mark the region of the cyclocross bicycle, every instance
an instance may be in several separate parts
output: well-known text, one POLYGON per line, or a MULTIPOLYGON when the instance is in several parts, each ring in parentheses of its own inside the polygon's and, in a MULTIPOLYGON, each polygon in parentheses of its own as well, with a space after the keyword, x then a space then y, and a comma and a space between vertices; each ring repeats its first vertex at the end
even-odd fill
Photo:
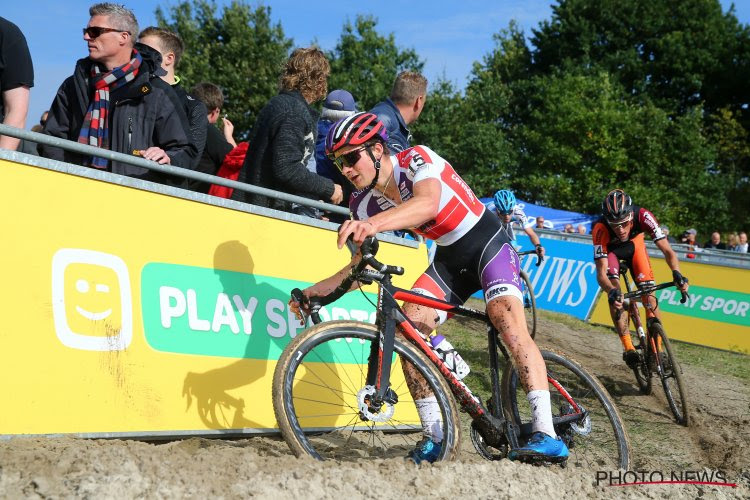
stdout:
MULTIPOLYGON (((318 324, 300 333, 283 351, 276 366, 273 382, 274 411, 283 436, 295 455, 310 455, 318 459, 350 459, 404 457, 421 441, 423 428, 401 370, 402 359, 410 362, 434 394, 440 409, 443 443, 438 460, 451 460, 458 454, 460 439, 458 405, 472 418, 471 439, 480 456, 492 460, 501 459, 531 436, 531 412, 522 388, 495 329, 484 312, 418 294, 392 285, 390 276, 404 274, 401 267, 384 265, 376 260, 377 240, 368 238, 362 245, 362 260, 330 295, 310 299, 311 318, 319 323, 319 308, 336 300, 349 290, 354 282, 362 284, 379 283, 376 324, 351 321, 334 321, 318 324), (400 300, 486 321, 492 394, 486 405, 448 367, 431 347, 428 341, 406 317, 398 304, 400 300), (500 354, 506 359, 505 368, 500 364, 500 354), (404 336, 395 335, 398 327, 404 336)), ((578 363, 557 352, 541 350, 548 372, 555 430, 565 441, 570 451, 569 460, 601 469, 628 468, 630 452, 629 442, 621 417, 605 388, 578 363)), ((304 298, 296 288, 291 294, 299 302, 304 298)))
MULTIPOLYGON (((655 374, 661 381, 667 401, 677 423, 688 426, 687 392, 682 377, 682 370, 677 360, 663 326, 657 318, 647 318, 645 330, 638 308, 637 299, 643 299, 658 290, 676 286, 674 282, 666 282, 656 285, 646 285, 639 288, 628 278, 628 267, 626 261, 620 261, 620 274, 624 279, 627 292, 623 295, 625 303, 623 309, 617 312, 617 320, 623 311, 628 314, 634 328, 630 335, 634 337, 634 345, 639 355, 639 362, 632 368, 640 390, 644 394, 652 394, 652 375, 655 374)), ((651 300, 647 299, 644 305, 654 311, 658 308, 658 301, 654 295, 651 300)), ((683 292, 680 302, 684 303, 689 295, 683 292)))

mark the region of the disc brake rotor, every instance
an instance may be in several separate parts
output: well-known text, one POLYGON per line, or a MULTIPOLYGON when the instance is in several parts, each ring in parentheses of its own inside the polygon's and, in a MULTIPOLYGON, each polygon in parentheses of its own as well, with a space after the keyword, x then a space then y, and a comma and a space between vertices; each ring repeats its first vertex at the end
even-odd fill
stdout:
POLYGON ((393 405, 384 401, 379 409, 375 409, 371 407, 369 402, 376 391, 374 386, 367 385, 360 390, 357 395, 358 405, 361 417, 366 420, 374 422, 384 422, 388 420, 393 416, 395 409, 393 405))

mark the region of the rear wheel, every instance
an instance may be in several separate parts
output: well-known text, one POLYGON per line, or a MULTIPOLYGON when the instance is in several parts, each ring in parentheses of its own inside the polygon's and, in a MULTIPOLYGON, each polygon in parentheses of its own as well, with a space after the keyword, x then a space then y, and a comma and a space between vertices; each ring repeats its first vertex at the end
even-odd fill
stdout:
POLYGON ((677 361, 662 325, 657 322, 653 322, 650 328, 650 333, 654 339, 660 339, 662 348, 665 355, 656 360, 659 367, 658 371, 665 393, 667 401, 674 416, 677 423, 687 426, 689 421, 688 417, 687 398, 687 393, 682 378, 682 370, 677 361))
POLYGON ((391 363, 391 388, 394 396, 377 408, 370 404, 369 396, 375 390, 366 385, 369 355, 373 344, 377 347, 379 339, 376 327, 370 324, 350 321, 334 321, 320 324, 302 333, 289 344, 278 360, 273 379, 273 401, 276 418, 284 438, 296 456, 310 455, 317 459, 377 459, 407 456, 421 441, 423 429, 412 397, 405 383, 401 366, 403 359, 411 362, 436 397, 442 421, 439 425, 444 437, 438 460, 452 460, 459 447, 459 416, 451 391, 439 371, 416 347, 397 338, 391 363))
MULTIPOLYGON (((628 437, 618 411, 607 391, 595 377, 590 374, 577 362, 553 351, 541 350, 548 374, 552 413, 555 430, 568 446, 570 455, 568 460, 576 464, 603 470, 621 469, 628 470, 630 457, 630 447, 628 437)), ((516 371, 509 363, 503 373, 502 384, 503 405, 509 419, 521 428, 521 441, 530 436, 532 412, 516 371)))
POLYGON ((534 290, 528 275, 525 271, 521 271, 521 277, 524 283, 523 292, 523 297, 524 311, 526 319, 527 327, 529 333, 533 339, 535 336, 537 324, 537 311, 534 290))

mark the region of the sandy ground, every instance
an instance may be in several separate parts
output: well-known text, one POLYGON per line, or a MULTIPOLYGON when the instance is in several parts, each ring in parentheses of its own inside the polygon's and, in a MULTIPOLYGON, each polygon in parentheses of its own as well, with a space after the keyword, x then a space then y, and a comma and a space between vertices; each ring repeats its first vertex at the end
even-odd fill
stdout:
MULTIPOLYGON (((130 440, 99 440, 64 438, 22 438, 0 442, 0 498, 358 498, 384 496, 456 498, 581 497, 612 498, 750 498, 750 389, 737 381, 716 377, 695 366, 684 366, 685 377, 689 385, 692 425, 686 429, 673 423, 662 395, 640 396, 634 380, 620 359, 619 342, 614 336, 577 330, 542 318, 540 328, 539 344, 565 351, 598 376, 618 404, 629 431, 634 454, 632 470, 646 472, 645 480, 659 480, 658 471, 668 480, 672 471, 679 474, 702 473, 688 478, 737 483, 737 488, 706 485, 647 485, 609 486, 609 477, 597 479, 597 471, 572 467, 536 467, 507 461, 485 462, 474 451, 466 434, 457 462, 418 466, 399 460, 360 462, 318 462, 293 457, 282 440, 270 437, 233 440, 194 438, 163 443, 152 443, 130 440)), ((633 473, 624 477, 629 484, 637 480, 633 473)))

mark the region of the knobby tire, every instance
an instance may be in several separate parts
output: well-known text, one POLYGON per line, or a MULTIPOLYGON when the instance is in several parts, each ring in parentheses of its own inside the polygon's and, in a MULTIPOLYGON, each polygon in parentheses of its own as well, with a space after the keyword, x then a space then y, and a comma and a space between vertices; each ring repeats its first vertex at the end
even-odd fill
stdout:
MULTIPOLYGON (((570 455, 568 462, 601 470, 609 468, 628 470, 630 462, 630 444, 622 419, 608 392, 595 377, 590 374, 577 362, 560 353, 541 349, 542 356, 546 364, 548 374, 560 382, 578 404, 583 405, 589 413, 590 430, 588 434, 578 433, 569 425, 556 426, 556 431, 568 443, 570 455)), ((516 371, 509 362, 503 373, 501 393, 506 416, 519 426, 531 422, 531 411, 516 371)), ((554 418, 570 412, 569 404, 556 388, 550 384, 551 405, 554 418)))
POLYGON ((435 395, 442 416, 444 437, 438 460, 452 460, 458 452, 460 439, 458 410, 448 385, 436 367, 414 345, 396 337, 394 350, 397 354, 391 366, 391 387, 398 396, 392 417, 379 424, 361 420, 356 394, 365 386, 368 358, 371 344, 378 341, 378 331, 373 324, 351 321, 334 321, 322 323, 302 332, 282 352, 275 369, 272 391, 274 411, 282 435, 296 457, 309 455, 317 459, 375 459, 404 457, 415 448, 422 438, 422 428, 401 370, 400 359, 406 359, 413 364, 435 395))

